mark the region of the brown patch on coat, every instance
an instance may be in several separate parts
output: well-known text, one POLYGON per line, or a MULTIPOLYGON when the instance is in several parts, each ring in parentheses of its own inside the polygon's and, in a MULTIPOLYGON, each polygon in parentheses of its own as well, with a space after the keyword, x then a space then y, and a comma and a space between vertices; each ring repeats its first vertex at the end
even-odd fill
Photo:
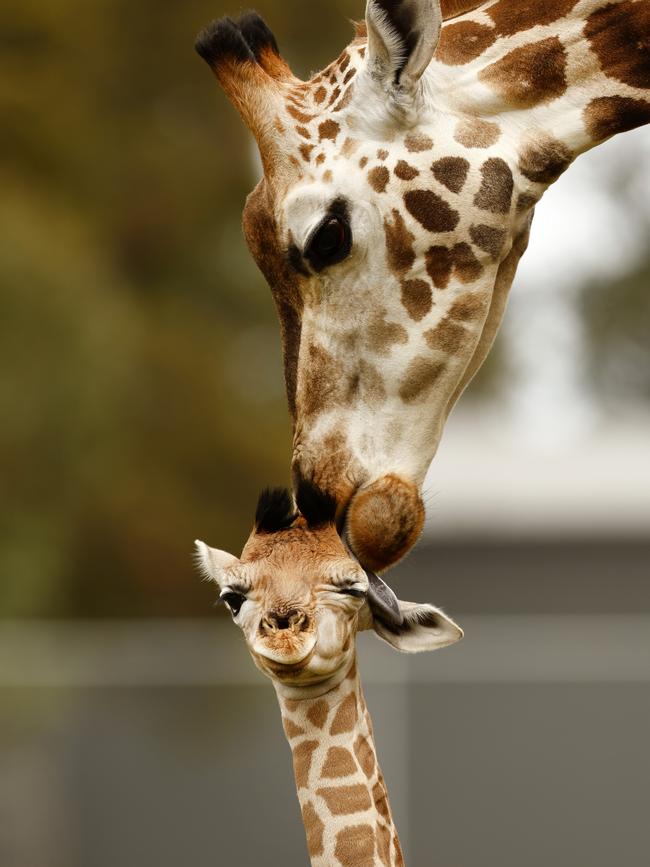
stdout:
POLYGON ((506 239, 506 231, 486 225, 481 224, 479 225, 474 225, 470 227, 470 236, 474 244, 480 249, 489 254, 494 261, 498 261, 500 259, 506 239))
POLYGON ((374 786, 372 791, 372 795, 375 808, 379 814, 386 822, 390 822, 391 818, 389 805, 385 787, 382 776, 380 778, 374 786))
POLYGON ((407 135, 404 141, 404 144, 407 150, 414 153, 423 152, 429 150, 433 147, 433 142, 431 138, 424 133, 416 132, 412 132, 407 135))
POLYGON ((301 466, 302 475, 312 481, 320 490, 328 492, 334 496, 338 504, 346 504, 354 489, 356 475, 354 469, 354 461, 349 448, 346 436, 341 430, 334 429, 326 434, 319 442, 314 444, 312 452, 316 463, 301 466))
POLYGON ((380 161, 384 161, 388 158, 389 154, 388 150, 383 149, 379 149, 377 152, 377 157, 380 161))
POLYGON ((378 408, 386 399, 386 390, 382 374, 376 366, 362 359, 359 363, 358 374, 353 374, 349 380, 348 403, 352 403, 355 397, 359 394, 364 404, 372 408, 378 408))
POLYGON ((377 166, 370 170, 368 174, 368 181, 377 194, 385 192, 390 179, 390 174, 388 169, 384 166, 377 166))
POLYGON ((501 133, 499 125, 495 123, 478 119, 467 119, 459 123, 455 130, 454 137, 456 141, 465 147, 470 148, 486 148, 490 147, 496 143, 500 137, 501 133))
POLYGON ((357 71, 356 68, 350 68, 345 75, 345 76, 342 83, 345 85, 355 76, 357 71))
POLYGON ((496 213, 507 214, 510 210, 514 185, 514 181, 511 169, 503 159, 495 157, 487 160, 481 167, 482 184, 474 199, 474 204, 481 209, 496 213))
POLYGON ((515 49, 496 62, 487 67, 479 73, 479 80, 493 89, 501 98, 508 109, 524 109, 556 99, 566 91, 567 84, 566 77, 567 53, 558 37, 551 37, 515 49))
POLYGON ((418 279, 416 280, 406 280, 401 282, 401 301, 408 313, 411 319, 417 322, 422 320, 430 311, 433 305, 433 299, 431 286, 427 281, 418 279))
POLYGON ((305 734, 304 730, 299 726, 294 723, 291 719, 284 717, 282 718, 283 726, 286 737, 290 740, 305 734))
POLYGON ((500 0, 486 10, 496 25, 496 31, 499 36, 510 36, 530 29, 538 25, 547 25, 564 17, 569 14, 576 4, 578 0, 543 0, 543 2, 527 3, 514 3, 510 0, 500 0))
POLYGON ((314 94, 314 99, 317 104, 321 104, 325 99, 327 95, 327 89, 322 85, 317 88, 314 94))
POLYGON ((357 721, 357 705, 355 693, 351 693, 340 704, 330 727, 330 734, 335 735, 347 732, 352 731, 357 721))
POLYGON ((440 350, 450 355, 456 354, 461 348, 468 336, 468 332, 460 325, 448 317, 445 317, 437 324, 435 328, 427 330, 423 335, 428 345, 433 349, 440 350))
POLYGON ((367 824, 346 827, 337 833, 334 854, 339 864, 343 867, 374 867, 375 843, 373 828, 367 824))
POLYGON ((447 314, 451 318, 463 322, 470 322, 482 317, 485 315, 488 305, 484 294, 476 292, 469 292, 455 299, 447 314))
POLYGON ((445 364, 434 361, 427 357, 419 356, 412 361, 407 369, 401 384, 399 392, 400 397, 404 403, 410 404, 425 400, 445 370, 445 364))
POLYGON ((310 144, 302 143, 299 148, 301 155, 306 162, 310 162, 310 158, 315 146, 310 144))
POLYGON ((408 181, 412 180, 419 175, 419 170, 412 166, 404 160, 400 160, 395 167, 394 170, 395 175, 402 180, 408 181))
POLYGON ((341 149, 341 153, 343 157, 349 158, 358 150, 360 143, 357 139, 348 136, 345 140, 341 149))
POLYGON ((461 157, 444 157, 434 162, 431 168, 435 178, 448 189, 452 192, 457 194, 461 191, 466 181, 470 166, 469 161, 461 157))
POLYGON ((303 385, 301 391, 301 407, 305 417, 309 418, 339 403, 341 398, 341 387, 340 366, 334 357, 319 344, 311 343, 308 348, 308 379, 303 385))
POLYGON ((459 213, 450 207, 448 203, 437 194, 429 190, 411 190, 404 195, 404 200, 407 210, 423 227, 429 231, 437 233, 453 231, 459 223, 460 217, 459 213))
POLYGON ((342 54, 338 61, 339 71, 344 73, 350 63, 351 57, 347 50, 342 53, 342 54))
POLYGON ((549 184, 558 179, 572 161, 572 153, 566 145, 549 135, 541 133, 531 137, 521 150, 519 158, 519 169, 524 176, 535 183, 549 184))
POLYGON ((324 163, 326 158, 325 154, 321 153, 319 153, 315 160, 316 165, 320 165, 324 163))
POLYGON ((429 249, 425 258, 427 271, 437 289, 446 289, 453 273, 462 283, 472 283, 482 274, 483 267, 467 243, 461 242, 450 249, 444 246, 434 246, 429 249))
POLYGON ((438 61, 451 66, 466 64, 477 58, 496 41, 497 34, 494 28, 486 25, 471 21, 465 21, 442 28, 439 42, 436 50, 435 57, 438 61))
POLYGON ((340 131, 340 125, 336 122, 330 119, 328 119, 319 125, 318 129, 319 133, 319 141, 328 140, 335 141, 340 131))
POLYGON ((650 4, 646 2, 632 2, 628 0, 617 4, 611 3, 595 11, 587 20, 584 32, 598 58, 603 72, 610 78, 636 88, 650 89, 650 4))
POLYGON ((295 127, 296 132, 302 137, 308 140, 311 139, 311 135, 308 129, 299 125, 295 127))
POLYGON ((309 709, 307 713, 307 718, 317 729, 322 729, 327 719, 328 713, 328 703, 322 699, 315 702, 309 709))
POLYGON ((311 766, 314 751, 318 748, 319 744, 317 740, 309 740, 300 742, 293 750, 293 760, 296 785, 298 789, 308 787, 309 773, 311 766))
POLYGON ((315 119, 315 115, 305 113, 294 105, 288 102, 287 107, 287 111, 289 115, 301 124, 308 124, 315 119))
POLYGON ((517 214, 523 213, 535 207, 539 200, 539 196, 526 193, 522 193, 517 197, 516 210, 517 214))
POLYGON ((634 129, 650 122, 650 102, 642 99, 635 99, 627 97, 615 96, 611 97, 599 97, 591 101, 585 109, 583 115, 585 124, 589 134, 595 142, 600 142, 616 134, 634 129))
POLYGON ((328 104, 330 106, 332 106, 334 102, 338 99, 341 94, 341 89, 340 87, 336 87, 332 92, 328 104))
POLYGON ((324 824, 319 817, 312 803, 309 800, 302 809, 302 816, 307 838, 307 843, 309 854, 313 857, 322 855, 324 851, 323 839, 325 828, 324 824))
POLYGON ((355 741, 353 746, 356 757, 360 767, 367 778, 371 779, 375 771, 376 763, 376 759, 374 750, 371 744, 367 738, 360 734, 355 741))
POLYGON ((316 792, 325 802, 332 815, 349 815, 367 810, 371 807, 371 798, 366 786, 359 784, 347 786, 339 786, 321 787, 316 792))
POLYGON ((389 265, 397 276, 402 276, 410 270, 416 258, 413 244, 415 237, 408 229, 401 214, 396 208, 392 210, 392 224, 387 217, 384 221, 384 225, 386 240, 386 246, 389 265))
POLYGON ((391 867, 390 856, 391 832, 385 824, 378 822, 376 826, 376 839, 377 853, 384 867, 391 867))
POLYGON ((359 164, 360 169, 364 169, 368 163, 368 161, 369 161, 367 156, 365 156, 360 159, 359 164))
POLYGON ((367 342, 374 352, 380 355, 388 355, 395 344, 406 344, 408 341, 408 332, 403 326, 395 322, 388 322, 385 317, 386 311, 383 309, 376 314, 371 321, 367 331, 367 342))
POLYGON ((333 779, 352 775, 356 773, 357 767, 353 757, 349 750, 341 747, 331 747, 328 751, 321 773, 322 778, 333 779))
MULTIPOLYGON (((339 112, 345 108, 350 104, 354 90, 353 86, 351 85, 347 87, 338 103, 333 107, 332 112, 339 112)), ((351 72, 355 72, 352 69, 351 72)))

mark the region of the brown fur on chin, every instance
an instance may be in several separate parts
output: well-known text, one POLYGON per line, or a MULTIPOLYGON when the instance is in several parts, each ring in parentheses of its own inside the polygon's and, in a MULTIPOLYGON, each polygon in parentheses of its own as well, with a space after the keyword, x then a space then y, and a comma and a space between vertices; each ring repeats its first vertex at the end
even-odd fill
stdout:
POLYGON ((349 545, 363 567, 376 572, 384 571, 404 557, 417 541, 423 529, 425 513, 420 493, 414 484, 391 474, 383 477, 368 487, 363 489, 353 498, 348 511, 346 525, 346 534, 349 545))

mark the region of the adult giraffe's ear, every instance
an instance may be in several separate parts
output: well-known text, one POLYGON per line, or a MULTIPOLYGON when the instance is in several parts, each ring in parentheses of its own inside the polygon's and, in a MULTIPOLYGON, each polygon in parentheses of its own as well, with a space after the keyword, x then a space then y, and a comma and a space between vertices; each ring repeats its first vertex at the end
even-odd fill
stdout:
POLYGON ((199 570, 205 579, 213 581, 221 586, 223 582, 225 570, 230 566, 238 562, 238 558, 228 552, 217 549, 211 548, 201 541, 196 539, 195 544, 195 556, 197 565, 199 570))
POLYGON ((414 96, 419 81, 433 57, 438 43, 442 21, 440 0, 368 0, 366 10, 366 21, 368 37, 368 67, 371 77, 380 83, 384 91, 391 92, 400 100, 414 96))
POLYGON ((407 602, 399 600, 398 603, 401 616, 401 624, 392 618, 384 618, 380 615, 374 615, 373 629, 377 635, 399 651, 409 653, 415 653, 439 649, 459 641, 463 636, 463 630, 443 612, 431 605, 407 602))

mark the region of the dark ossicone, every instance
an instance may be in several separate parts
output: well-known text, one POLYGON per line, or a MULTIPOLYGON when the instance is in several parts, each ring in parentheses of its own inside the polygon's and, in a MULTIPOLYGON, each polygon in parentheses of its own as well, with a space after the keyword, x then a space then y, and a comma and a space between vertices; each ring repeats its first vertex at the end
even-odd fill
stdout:
POLYGON ((227 17, 214 21, 198 34, 195 44, 196 51, 211 67, 215 67, 220 60, 229 58, 241 62, 259 60, 262 51, 267 48, 279 56, 279 50, 273 34, 260 16, 254 12, 247 12, 236 21, 227 17))
POLYGON ((296 497, 298 508, 310 527, 318 527, 335 522, 336 510, 336 502, 335 498, 321 490, 311 482, 301 479, 297 482, 296 497))
POLYGON ((279 56, 280 52, 274 35, 260 15, 252 10, 243 14, 237 21, 237 25, 246 42, 257 60, 265 48, 271 49, 273 53, 279 56))
POLYGON ((255 517, 255 528, 258 533, 274 533, 289 528, 294 522, 297 516, 294 500, 287 488, 267 488, 261 494, 258 501, 255 517))
POLYGON ((240 62, 250 61, 255 63, 255 57, 235 22, 229 16, 221 19, 214 21, 198 34, 195 44, 196 51, 211 67, 215 67, 221 59, 233 59, 240 62))

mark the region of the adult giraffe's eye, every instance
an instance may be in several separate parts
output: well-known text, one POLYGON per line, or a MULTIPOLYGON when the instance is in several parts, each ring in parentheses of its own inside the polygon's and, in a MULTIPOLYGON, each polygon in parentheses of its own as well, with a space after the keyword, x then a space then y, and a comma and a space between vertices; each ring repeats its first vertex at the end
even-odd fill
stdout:
POLYGON ((246 598, 244 595, 233 591, 228 591, 221 595, 221 599, 230 609, 234 617, 237 616, 246 598))
POLYGON ((305 256, 315 270, 319 271, 327 267, 342 261, 348 256, 351 248, 351 231, 348 221, 342 217, 336 216, 328 216, 315 231, 308 243, 305 252, 305 256))

